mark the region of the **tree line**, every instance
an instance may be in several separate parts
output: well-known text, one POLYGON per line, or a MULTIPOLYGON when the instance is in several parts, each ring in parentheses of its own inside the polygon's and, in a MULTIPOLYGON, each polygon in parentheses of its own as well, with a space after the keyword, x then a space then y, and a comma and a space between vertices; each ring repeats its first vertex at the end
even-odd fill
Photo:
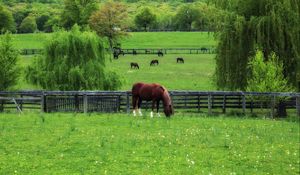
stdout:
MULTIPOLYGON (((104 2, 100 2, 97 0, 66 0, 62 1, 54 0, 4 0, 0 6, 0 18, 2 19, 0 23, 0 30, 8 30, 14 33, 52 32, 57 28, 62 28, 69 29, 75 24, 84 27, 89 27, 89 19, 93 13, 95 13, 108 3, 113 1, 104 2)), ((221 11, 213 6, 208 4, 203 1, 128 1, 120 2, 126 10, 127 15, 126 22, 126 31, 133 31, 166 30, 176 30, 187 31, 196 30, 215 31, 215 25, 216 17, 220 16, 221 11)))

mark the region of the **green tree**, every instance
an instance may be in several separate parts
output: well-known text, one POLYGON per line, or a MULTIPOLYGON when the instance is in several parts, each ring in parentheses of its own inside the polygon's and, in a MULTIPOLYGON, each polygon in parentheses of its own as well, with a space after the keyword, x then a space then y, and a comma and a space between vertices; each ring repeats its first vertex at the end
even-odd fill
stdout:
POLYGON ((191 31, 192 29, 192 24, 200 17, 200 13, 199 9, 198 9, 192 5, 188 4, 189 5, 184 5, 180 7, 176 14, 174 18, 175 18, 175 22, 176 28, 180 30, 184 30, 191 31))
MULTIPOLYGON (((283 69, 283 64, 274 53, 270 53, 269 58, 265 59, 262 51, 257 51, 255 57, 251 58, 248 64, 250 72, 251 72, 248 76, 248 84, 246 89, 247 91, 262 92, 294 92, 295 88, 289 84, 283 73, 284 67, 283 69)), ((276 98, 278 102, 274 104, 277 108, 277 115, 275 116, 282 117, 288 116, 287 115, 286 109, 283 97, 276 98)), ((270 97, 263 97, 263 99, 260 97, 255 97, 265 101, 269 102, 271 101, 270 97)))
POLYGON ((100 39, 94 32, 80 32, 79 28, 76 24, 70 32, 62 31, 54 33, 51 40, 45 45, 45 54, 36 60, 33 65, 28 67, 26 74, 27 79, 34 84, 37 84, 48 90, 116 90, 121 86, 121 82, 118 76, 114 73, 107 71, 105 67, 105 52, 102 41, 100 39))
POLYGON ((36 31, 37 30, 37 26, 36 21, 34 16, 30 15, 26 17, 22 22, 19 29, 21 33, 32 33, 36 31))
POLYGON ((40 31, 45 31, 45 26, 50 17, 48 14, 42 14, 42 15, 37 17, 36 19, 37 29, 40 31))
POLYGON ((236 7, 226 16, 224 24, 219 30, 219 34, 218 36, 219 42, 217 50, 216 63, 216 82, 218 87, 222 89, 227 89, 234 90, 239 89, 244 90, 247 85, 247 66, 249 59, 255 53, 255 45, 262 49, 264 54, 264 58, 268 59, 270 54, 274 52, 278 57, 284 66, 284 76, 296 87, 296 80, 297 64, 299 64, 300 52, 300 2, 295 0, 233 0, 232 3, 237 1, 238 5, 236 4, 230 6, 236 7))
POLYGON ((151 12, 150 8, 146 7, 147 8, 142 9, 140 13, 138 13, 135 17, 135 23, 137 27, 141 27, 144 28, 144 31, 147 31, 149 27, 149 26, 153 25, 156 21, 156 15, 152 12, 151 12))
POLYGON ((250 72, 252 72, 248 74, 248 80, 247 91, 260 92, 290 92, 294 91, 294 89, 288 82, 283 73, 283 64, 274 53, 271 54, 268 59, 265 59, 262 51, 257 51, 255 57, 250 60, 248 64, 250 72), (263 61, 266 60, 268 61, 263 61))
POLYGON ((89 24, 88 23, 89 18, 93 12, 97 10, 96 1, 97 0, 64 0, 64 8, 61 17, 62 26, 66 28, 66 29, 70 29, 74 24, 77 24, 81 26, 89 24))
POLYGON ((0 4, 0 33, 4 31, 8 31, 15 32, 16 28, 13 16, 11 12, 2 6, 0 4))
POLYGON ((18 51, 13 48, 13 46, 11 36, 8 32, 4 36, 0 37, 0 68, 1 66, 0 73, 0 91, 6 90, 10 88, 16 84, 19 74, 19 69, 17 65, 17 62, 19 54, 18 51))
POLYGON ((121 3, 117 2, 106 2, 101 8, 101 9, 92 14, 89 21, 90 27, 94 30, 95 30, 98 35, 102 37, 106 37, 108 40, 110 48, 117 44, 120 38, 127 35, 126 31, 127 25, 127 9, 125 5, 121 3))

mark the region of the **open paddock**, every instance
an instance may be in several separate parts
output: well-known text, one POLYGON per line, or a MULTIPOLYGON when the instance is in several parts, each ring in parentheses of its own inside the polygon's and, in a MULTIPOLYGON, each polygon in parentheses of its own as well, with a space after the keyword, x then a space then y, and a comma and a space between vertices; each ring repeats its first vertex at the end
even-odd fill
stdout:
POLYGON ((299 174, 299 133, 299 123, 285 121, 267 120, 248 118, 220 117, 208 117, 204 115, 178 114, 169 120, 164 117, 151 119, 123 114, 64 114, 60 113, 52 114, 27 113, 22 115, 12 114, 0 114, 0 171, 4 174, 48 174, 52 172, 59 174, 121 174, 125 173, 130 174, 299 174))

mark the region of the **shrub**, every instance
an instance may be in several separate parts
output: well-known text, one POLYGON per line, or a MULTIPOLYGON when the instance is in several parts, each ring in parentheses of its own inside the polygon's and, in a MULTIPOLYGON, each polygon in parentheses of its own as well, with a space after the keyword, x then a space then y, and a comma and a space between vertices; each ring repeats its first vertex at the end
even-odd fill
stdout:
POLYGON ((25 18, 22 22, 19 29, 21 33, 32 33, 36 31, 37 30, 37 26, 36 22, 35 17, 31 16, 29 16, 25 18))
POLYGON ((6 90, 16 84, 19 74, 19 69, 17 65, 18 54, 19 55, 18 51, 13 48, 12 43, 11 37, 9 33, 6 33, 4 36, 0 37, 0 68, 1 66, 0 73, 0 91, 6 90))
POLYGON ((52 39, 48 41, 45 47, 45 54, 39 58, 36 59, 34 65, 29 67, 26 72, 26 76, 31 83, 41 85, 44 89, 53 90, 106 90, 117 89, 121 86, 119 76, 113 73, 106 73, 105 64, 105 58, 103 44, 99 37, 94 32, 80 32, 78 27, 74 26, 70 32, 65 31, 61 31, 54 33, 52 39))

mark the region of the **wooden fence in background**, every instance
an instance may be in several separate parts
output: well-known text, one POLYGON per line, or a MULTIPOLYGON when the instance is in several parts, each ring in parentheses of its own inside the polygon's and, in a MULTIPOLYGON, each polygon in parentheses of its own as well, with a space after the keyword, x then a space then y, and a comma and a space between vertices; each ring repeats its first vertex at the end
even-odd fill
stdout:
MULTIPOLYGON (((39 110, 43 112, 82 112, 86 113, 91 112, 103 112, 107 113, 116 112, 125 112, 129 113, 132 109, 131 104, 131 92, 121 91, 20 91, 18 92, 0 92, 0 111, 14 110, 16 109, 21 112, 24 110, 39 110)), ((229 109, 236 109, 245 114, 257 109, 267 109, 273 117, 278 106, 278 101, 280 100, 286 109, 293 111, 296 115, 300 116, 300 93, 267 93, 245 92, 211 92, 189 91, 170 91, 170 93, 175 111, 180 110, 192 112, 206 112, 210 114, 217 112, 220 113, 225 113, 229 109)), ((142 108, 151 109, 151 102, 143 102, 142 108)))
MULTIPOLYGON (((147 48, 141 49, 139 48, 123 49, 122 50, 124 54, 133 54, 134 52, 137 54, 157 54, 159 50, 163 53, 166 54, 212 54, 216 53, 216 51, 214 47, 210 46, 211 47, 192 48, 160 48, 162 49, 154 48, 147 48)), ((25 49, 21 50, 21 52, 22 55, 30 55, 41 54, 43 51, 43 49, 25 49)), ((107 51, 110 49, 106 49, 107 51)))

